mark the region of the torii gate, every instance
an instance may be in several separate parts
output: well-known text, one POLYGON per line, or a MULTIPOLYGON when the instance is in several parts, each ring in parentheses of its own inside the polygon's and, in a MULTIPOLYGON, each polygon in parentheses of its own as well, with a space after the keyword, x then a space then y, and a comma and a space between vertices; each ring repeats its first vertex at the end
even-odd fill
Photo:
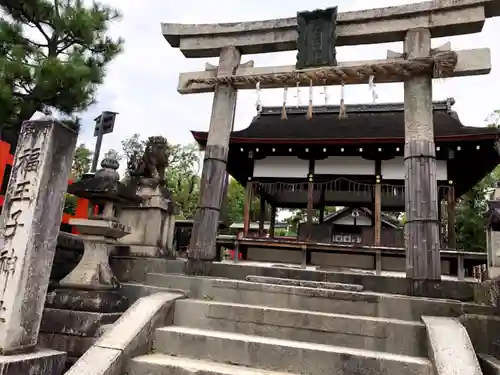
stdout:
POLYGON ((481 32, 486 18, 500 16, 500 0, 435 0, 393 7, 338 13, 335 8, 322 32, 331 32, 326 38, 316 38, 321 44, 313 54, 325 55, 325 39, 328 47, 404 41, 404 53, 388 52, 387 60, 344 62, 336 63, 334 53, 322 67, 312 63, 305 69, 303 62, 290 66, 254 67, 252 62, 241 64, 241 55, 305 49, 300 43, 300 29, 304 22, 304 12, 297 17, 263 21, 216 24, 162 24, 162 33, 172 47, 179 48, 187 58, 219 57, 219 67, 207 66, 206 70, 180 74, 178 90, 181 94, 214 92, 213 104, 201 183, 201 196, 188 253, 188 273, 210 275, 210 263, 216 258, 216 238, 220 213, 225 193, 226 167, 230 133, 233 127, 238 89, 255 89, 257 81, 261 88, 281 88, 294 83, 304 86, 351 84, 368 83, 371 77, 377 83, 404 82, 405 122, 405 162, 406 240, 407 278, 416 280, 439 280, 441 276, 440 261, 437 183, 432 108, 432 78, 488 74, 492 68, 489 48, 453 51, 449 45, 431 51, 431 37, 442 37, 481 32))

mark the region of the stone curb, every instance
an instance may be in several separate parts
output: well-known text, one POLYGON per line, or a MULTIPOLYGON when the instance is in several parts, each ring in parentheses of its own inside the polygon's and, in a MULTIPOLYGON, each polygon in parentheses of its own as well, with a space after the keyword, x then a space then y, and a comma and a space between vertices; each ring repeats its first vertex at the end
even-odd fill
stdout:
POLYGON ((150 338, 157 327, 172 324, 173 320, 173 306, 176 299, 184 298, 184 294, 162 293, 158 293, 138 299, 96 343, 67 371, 64 375, 121 375, 128 358, 149 352, 152 345, 150 338))
POLYGON ((483 375, 473 346, 466 329, 457 318, 422 316, 422 322, 426 325, 428 340, 429 357, 433 363, 436 375, 456 375, 460 374, 475 375, 483 375))

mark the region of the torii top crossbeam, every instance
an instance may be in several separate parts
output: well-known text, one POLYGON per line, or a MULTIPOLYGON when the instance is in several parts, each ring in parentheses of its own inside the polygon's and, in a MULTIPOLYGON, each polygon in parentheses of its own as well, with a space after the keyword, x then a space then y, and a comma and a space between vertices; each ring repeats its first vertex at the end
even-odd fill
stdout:
MULTIPOLYGON (((418 28, 429 28, 433 37, 443 37, 481 32, 486 18, 500 16, 500 0, 437 0, 404 5, 338 13, 336 46, 380 43, 402 41, 407 30, 418 28)), ((221 47, 234 46, 244 54, 266 53, 293 50, 297 49, 297 17, 260 21, 211 24, 184 24, 162 23, 162 33, 172 47, 179 48, 186 57, 219 57, 221 47)))
MULTIPOLYGON (((449 45, 447 50, 436 50, 427 57, 419 59, 405 59, 403 54, 388 53, 387 59, 383 60, 340 62, 337 66, 320 69, 296 69, 296 65, 273 67, 254 67, 252 61, 246 64, 239 64, 230 76, 224 76, 214 67, 207 67, 205 71, 180 73, 178 91, 183 94, 213 92, 217 83, 230 83, 238 89, 253 89, 258 81, 261 88, 276 88, 298 84, 302 86, 352 84, 368 83, 370 76, 374 76, 376 83, 399 82, 409 75, 420 74, 425 71, 435 77, 433 67, 437 65, 445 66, 439 77, 452 77, 488 74, 491 68, 491 56, 488 48, 452 52, 449 45)), ((404 41, 407 30, 428 29, 432 38, 481 32, 487 17, 500 16, 500 0, 437 0, 425 2, 382 8, 340 13, 336 16, 335 35, 335 46, 404 41)), ((162 23, 162 33, 172 47, 178 48, 187 57, 218 57, 223 49, 229 46, 237 48, 240 54, 267 53, 297 49, 298 29, 298 17, 263 21, 215 24, 184 24, 162 23)))

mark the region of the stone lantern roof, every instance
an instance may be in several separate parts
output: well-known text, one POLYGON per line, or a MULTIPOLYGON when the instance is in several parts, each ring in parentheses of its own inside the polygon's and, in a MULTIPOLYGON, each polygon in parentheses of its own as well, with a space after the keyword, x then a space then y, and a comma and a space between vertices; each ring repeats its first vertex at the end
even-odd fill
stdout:
POLYGON ((140 202, 141 198, 136 194, 135 189, 120 182, 117 170, 120 167, 118 161, 110 158, 105 158, 101 163, 102 168, 93 175, 86 175, 80 180, 74 183, 68 187, 68 193, 72 194, 76 196, 90 200, 94 202, 103 201, 125 204, 129 204, 135 202, 140 202))

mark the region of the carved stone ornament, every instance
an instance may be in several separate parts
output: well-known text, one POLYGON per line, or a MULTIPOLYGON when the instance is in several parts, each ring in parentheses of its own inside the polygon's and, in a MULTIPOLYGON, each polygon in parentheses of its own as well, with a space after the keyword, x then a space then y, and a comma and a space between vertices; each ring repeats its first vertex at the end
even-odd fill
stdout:
POLYGON ((128 168, 131 176, 137 178, 151 178, 161 182, 165 180, 165 172, 168 165, 168 144, 167 139, 161 136, 153 136, 148 138, 148 139, 144 153, 140 158, 135 155, 128 162, 128 168))
POLYGON ((336 40, 337 7, 333 7, 322 10, 309 11, 297 13, 297 29, 298 33, 297 46, 298 50, 296 68, 301 69, 314 67, 331 66, 337 65, 335 44, 336 40))

